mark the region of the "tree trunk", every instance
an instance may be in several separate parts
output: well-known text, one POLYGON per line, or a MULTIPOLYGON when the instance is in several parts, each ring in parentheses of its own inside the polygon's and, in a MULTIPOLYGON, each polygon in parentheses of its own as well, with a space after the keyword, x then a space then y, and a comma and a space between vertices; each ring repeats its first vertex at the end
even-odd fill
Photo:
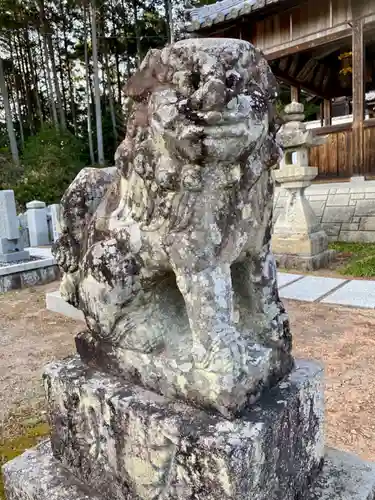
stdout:
POLYGON ((38 87, 33 61, 33 58, 31 52, 29 36, 27 28, 26 30, 25 28, 24 33, 26 44, 27 55, 29 63, 30 70, 32 81, 33 81, 34 91, 35 100, 40 121, 41 125, 43 122, 43 114, 40 100, 39 96, 38 87))
POLYGON ((57 130, 59 130, 59 124, 55 100, 53 87, 50 69, 50 64, 47 43, 46 39, 47 35, 45 34, 43 35, 44 51, 44 56, 46 68, 47 82, 50 100, 50 105, 51 105, 53 121, 57 130))
POLYGON ((12 156, 14 162, 19 166, 19 157, 17 144, 15 132, 13 126, 13 122, 10 107, 7 88, 4 75, 3 65, 3 61, 0 57, 0 89, 3 99, 3 104, 4 108, 8 134, 12 156))
POLYGON ((22 120, 22 115, 19 97, 19 94, 18 89, 16 84, 16 98, 15 98, 17 114, 20 126, 20 135, 22 148, 24 147, 24 143, 25 141, 24 136, 24 132, 22 120))
MULTIPOLYGON (((20 131, 21 145, 22 149, 24 146, 24 132, 22 119, 22 115, 19 96, 19 92, 20 86, 19 82, 20 76, 18 72, 17 67, 15 63, 15 56, 13 50, 12 36, 9 36, 9 40, 10 56, 13 63, 13 70, 15 97, 14 102, 15 100, 15 105, 16 115, 18 119, 20 131)), ((22 90, 22 84, 21 87, 22 90)))
POLYGON ((47 44, 47 25, 45 20, 44 5, 44 0, 40 0, 40 8, 39 12, 40 20, 42 28, 43 50, 45 65, 45 73, 49 98, 49 102, 52 113, 52 119, 56 129, 59 130, 59 124, 57 114, 56 104, 54 94, 52 82, 50 68, 50 61, 47 44))
POLYGON ((134 21, 134 25, 136 40, 136 51, 137 67, 140 65, 142 57, 141 50, 140 32, 139 29, 138 17, 137 0, 132 0, 132 4, 134 21))
POLYGON ((30 89, 31 87, 26 66, 25 65, 21 42, 18 32, 17 33, 18 44, 19 50, 19 55, 17 54, 19 58, 20 64, 21 74, 23 78, 24 85, 24 89, 26 100, 27 115, 27 119, 29 126, 30 132, 34 134, 35 128, 34 130, 33 115, 32 102, 30 96, 30 89))
POLYGON ((93 55, 94 81, 95 108, 96 112, 97 139, 98 153, 98 163, 103 166, 105 162, 104 157, 103 141, 102 126, 101 103, 98 61, 97 38, 96 17, 96 9, 95 0, 91 0, 91 16, 92 38, 92 51, 93 55))
POLYGON ((52 39, 52 34, 46 34, 49 53, 51 65, 53 79, 55 91, 56 98, 59 110, 61 128, 66 129, 66 122, 64 109, 62 101, 61 95, 58 78, 55 61, 54 54, 52 39))
MULTIPOLYGON (((8 97, 12 119, 12 124, 13 122, 13 117, 14 117, 18 120, 16 120, 20 125, 20 130, 21 128, 21 124, 18 118, 18 113, 16 104, 16 100, 14 98, 13 92, 15 88, 14 79, 12 78, 8 75, 8 79, 6 75, 5 76, 5 84, 7 88, 8 92, 8 97)), ((22 147, 23 145, 23 140, 22 142, 22 147)))
POLYGON ((91 115, 91 93, 92 95, 91 87, 89 69, 89 63, 87 41, 87 19, 86 6, 84 6, 84 47, 85 69, 86 90, 87 106, 87 126, 90 156, 91 164, 95 164, 95 158, 94 153, 92 132, 91 115))
POLYGON ((117 145, 117 131, 116 120, 114 102, 112 89, 112 85, 110 75, 108 57, 107 47, 106 46, 105 57, 105 64, 107 81, 108 89, 108 93, 110 109, 111 119, 115 145, 117 145))
POLYGON ((121 3, 124 14, 124 20, 123 24, 124 28, 124 40, 126 51, 126 56, 127 78, 129 79, 131 75, 130 60, 129 56, 128 41, 127 22, 128 21, 127 16, 125 16, 126 11, 125 4, 124 0, 121 0, 121 3))
MULTIPOLYGON (((39 32, 38 33, 38 41, 40 53, 41 63, 43 70, 44 79, 46 87, 47 99, 50 115, 50 116, 53 120, 54 113, 53 112, 50 91, 50 87, 48 83, 47 66, 47 61, 45 60, 45 56, 44 45, 42 42, 41 36, 39 32)), ((43 115, 46 116, 46 114, 43 115)))
POLYGON ((65 86, 64 84, 66 80, 65 78, 63 66, 62 56, 61 51, 57 43, 57 53, 59 64, 59 76, 60 78, 59 87, 61 90, 62 101, 64 112, 65 119, 66 121, 67 105, 66 94, 65 90, 65 86))
POLYGON ((115 56, 116 74, 117 86, 118 102, 121 109, 122 101, 122 87, 121 83, 120 62, 117 41, 117 34, 115 14, 114 8, 112 2, 111 2, 112 24, 112 36, 115 41, 115 56))
MULTIPOLYGON (((67 66, 67 70, 69 90, 69 94, 71 111, 73 124, 74 134, 77 135, 77 123, 76 108, 75 104, 73 87, 71 66, 68 49, 68 45, 66 33, 66 18, 63 7, 63 3, 61 1, 61 5, 63 24, 63 34, 64 46, 65 58, 67 66)), ((69 13, 67 10, 67 16, 69 13)))
POLYGON ((167 39, 169 43, 173 43, 174 41, 173 19, 172 14, 172 5, 171 0, 164 0, 164 4, 165 16, 166 25, 167 39))

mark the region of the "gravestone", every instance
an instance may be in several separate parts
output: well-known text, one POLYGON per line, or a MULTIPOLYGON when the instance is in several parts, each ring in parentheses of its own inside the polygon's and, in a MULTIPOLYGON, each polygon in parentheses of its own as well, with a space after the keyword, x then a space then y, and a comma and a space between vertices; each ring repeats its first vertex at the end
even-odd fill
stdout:
POLYGON ((55 243, 61 235, 59 219, 60 205, 58 204, 53 204, 48 207, 50 211, 51 220, 52 234, 52 238, 55 243))
POLYGON ((33 247, 49 245, 50 241, 49 236, 47 219, 46 204, 41 201, 34 200, 26 204, 27 212, 27 216, 29 232, 30 246, 33 247))
POLYGON ((88 327, 76 337, 77 356, 47 366, 44 376, 52 438, 4 466, 5 487, 9 500, 126 500, 130 499, 209 500, 325 500, 369 500, 375 493, 375 466, 324 447, 322 368, 313 361, 293 360, 288 318, 278 295, 275 261, 269 247, 272 228, 273 183, 271 172, 281 153, 276 142, 273 110, 277 84, 262 54, 247 42, 229 39, 188 39, 149 53, 136 74, 127 82, 126 93, 136 102, 125 139, 116 152, 116 168, 82 170, 68 189, 61 202, 61 235, 52 250, 64 273, 60 294, 72 305, 82 310, 88 327))
POLYGON ((16 207, 14 193, 12 190, 0 190, 0 262, 7 263, 20 261, 21 260, 29 260, 29 253, 25 250, 21 239, 20 238, 19 222, 16 211, 16 207))
POLYGON ((29 233, 28 229, 27 214, 26 212, 18 215, 19 224, 20 236, 21 241, 24 248, 26 248, 30 247, 29 233))

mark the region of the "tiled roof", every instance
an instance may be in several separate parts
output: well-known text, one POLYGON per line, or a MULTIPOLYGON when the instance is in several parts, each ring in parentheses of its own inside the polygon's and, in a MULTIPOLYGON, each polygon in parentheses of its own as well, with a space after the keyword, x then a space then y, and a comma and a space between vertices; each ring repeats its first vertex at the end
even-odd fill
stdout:
POLYGON ((229 20, 233 20, 243 15, 249 14, 254 11, 261 9, 271 4, 276 3, 283 0, 223 0, 212 4, 186 10, 189 21, 186 27, 188 32, 196 31, 202 28, 221 23, 229 20))

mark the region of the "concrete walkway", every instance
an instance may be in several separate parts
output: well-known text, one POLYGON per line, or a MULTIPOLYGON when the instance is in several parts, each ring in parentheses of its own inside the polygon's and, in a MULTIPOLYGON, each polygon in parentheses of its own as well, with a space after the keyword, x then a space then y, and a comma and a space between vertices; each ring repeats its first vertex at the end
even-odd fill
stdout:
MULTIPOLYGON (((320 302, 322 303, 371 309, 375 308, 375 281, 367 280, 355 280, 304 275, 278 272, 278 282, 281 298, 311 302, 320 302)), ((76 310, 64 302, 61 298, 58 291, 54 292, 50 292, 47 297, 47 308, 71 317, 75 319, 83 319, 81 311, 76 310)), ((53 258, 50 247, 27 248, 31 255, 47 258, 53 258)))
POLYGON ((322 276, 308 276, 285 273, 278 273, 278 279, 280 294, 281 298, 311 302, 318 302, 330 304, 363 308, 375 308, 375 281, 365 280, 354 280, 324 277, 322 276))

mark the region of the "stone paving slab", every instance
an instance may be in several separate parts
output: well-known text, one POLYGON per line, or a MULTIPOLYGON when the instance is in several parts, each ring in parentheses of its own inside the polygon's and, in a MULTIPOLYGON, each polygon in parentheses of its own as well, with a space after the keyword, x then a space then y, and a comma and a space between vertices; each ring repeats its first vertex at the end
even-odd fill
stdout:
POLYGON ((346 306, 350 306, 362 308, 375 308, 375 281, 359 280, 351 280, 342 287, 330 294, 322 300, 322 303, 326 303, 346 306))
POLYGON ((71 305, 66 302, 61 296, 59 290, 52 292, 48 292, 46 295, 46 309, 76 320, 85 321, 84 316, 81 310, 77 309, 71 305))
POLYGON ((300 274, 282 273, 278 273, 277 279, 278 283, 278 287, 279 289, 298 280, 303 278, 304 276, 300 274))
POLYGON ((316 301, 320 299, 340 285, 344 284, 348 280, 342 279, 313 276, 307 276, 302 279, 292 283, 284 287, 280 290, 280 295, 282 298, 312 302, 316 301))

